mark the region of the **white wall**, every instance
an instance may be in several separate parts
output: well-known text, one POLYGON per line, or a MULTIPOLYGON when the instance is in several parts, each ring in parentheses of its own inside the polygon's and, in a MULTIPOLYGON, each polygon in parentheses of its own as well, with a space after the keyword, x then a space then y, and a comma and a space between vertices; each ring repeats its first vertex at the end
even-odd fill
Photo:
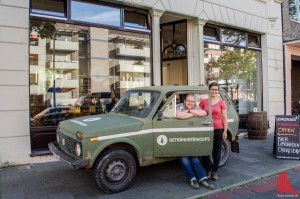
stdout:
POLYGON ((29 117, 29 48, 28 44, 29 38, 29 32, 28 28, 29 20, 29 0, 0 0, 0 27, 0 91, 1 95, 0 102, 0 166, 3 165, 22 164, 36 162, 42 162, 51 158, 50 156, 46 157, 30 158, 29 155, 31 153, 30 146, 29 117))

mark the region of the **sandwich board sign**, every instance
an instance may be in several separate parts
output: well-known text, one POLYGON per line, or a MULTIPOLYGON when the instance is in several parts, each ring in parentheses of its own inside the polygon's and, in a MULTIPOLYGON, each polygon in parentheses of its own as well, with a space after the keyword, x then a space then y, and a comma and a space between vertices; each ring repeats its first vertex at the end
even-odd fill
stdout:
POLYGON ((276 150, 276 158, 283 159, 289 159, 300 160, 300 154, 299 133, 299 125, 298 116, 296 115, 277 115, 275 118, 275 130, 274 143, 276 150))

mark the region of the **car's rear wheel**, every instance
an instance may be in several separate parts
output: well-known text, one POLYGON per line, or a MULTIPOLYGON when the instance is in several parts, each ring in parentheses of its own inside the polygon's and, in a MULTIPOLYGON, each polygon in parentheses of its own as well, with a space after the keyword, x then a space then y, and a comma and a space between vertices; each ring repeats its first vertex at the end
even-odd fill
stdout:
POLYGON ((128 188, 133 181, 135 177, 136 173, 136 163, 134 157, 128 152, 123 150, 119 150, 113 149, 114 150, 109 150, 102 154, 100 158, 96 162, 94 168, 94 177, 97 184, 100 189, 107 193, 114 193, 122 191, 128 188))
MULTIPOLYGON (((220 167, 224 166, 228 160, 228 159, 230 155, 230 143, 227 139, 225 140, 224 140, 222 145, 221 152, 221 156, 219 166, 220 167)), ((213 162, 213 158, 211 154, 210 157, 212 164, 213 162)))

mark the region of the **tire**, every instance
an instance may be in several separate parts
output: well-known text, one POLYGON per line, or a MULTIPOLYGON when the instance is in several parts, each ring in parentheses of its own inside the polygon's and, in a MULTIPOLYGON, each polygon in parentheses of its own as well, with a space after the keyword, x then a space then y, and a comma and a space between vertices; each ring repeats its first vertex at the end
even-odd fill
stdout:
POLYGON ((104 153, 96 162, 94 168, 94 178, 97 184, 100 189, 107 193, 115 193, 123 191, 128 188, 133 181, 135 177, 136 173, 136 163, 134 157, 128 152, 123 150, 119 150, 113 149, 114 150, 109 150, 104 153))
MULTIPOLYGON (((230 143, 227 139, 223 141, 221 152, 221 157, 220 161, 219 166, 220 167, 224 166, 227 162, 230 155, 230 143)), ((213 158, 211 154, 210 157, 212 164, 213 162, 213 158)))

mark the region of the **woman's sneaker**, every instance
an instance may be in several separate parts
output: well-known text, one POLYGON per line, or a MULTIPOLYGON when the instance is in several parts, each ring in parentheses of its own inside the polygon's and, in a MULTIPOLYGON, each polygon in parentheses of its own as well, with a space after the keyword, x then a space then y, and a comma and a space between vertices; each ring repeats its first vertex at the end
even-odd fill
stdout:
POLYGON ((199 189, 200 187, 196 179, 192 180, 191 181, 191 186, 195 189, 199 189))
POLYGON ((199 183, 203 185, 204 186, 209 189, 214 190, 214 186, 213 185, 209 183, 207 179, 205 179, 199 182, 199 183))

